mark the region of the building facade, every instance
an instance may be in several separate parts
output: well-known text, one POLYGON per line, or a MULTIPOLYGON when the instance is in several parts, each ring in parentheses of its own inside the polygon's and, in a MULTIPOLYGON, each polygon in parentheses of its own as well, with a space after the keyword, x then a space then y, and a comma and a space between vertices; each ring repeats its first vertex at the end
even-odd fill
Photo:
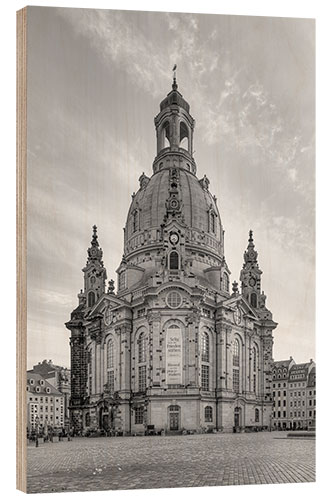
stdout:
POLYGON ((64 397, 59 391, 40 375, 32 372, 27 372, 27 425, 29 433, 38 431, 46 434, 49 429, 63 429, 65 421, 64 412, 65 410, 64 397))
POLYGON ((292 357, 289 360, 273 362, 272 379, 273 417, 272 419, 273 429, 282 430, 292 430, 299 429, 306 430, 315 428, 316 414, 316 371, 315 364, 312 359, 309 363, 296 364, 292 357))
POLYGON ((215 196, 210 193, 208 177, 198 178, 193 152, 194 120, 190 113, 190 107, 178 90, 175 78, 171 90, 161 103, 159 112, 155 119, 157 150, 151 177, 141 174, 137 192, 133 194, 124 231, 124 254, 117 270, 118 280, 117 293, 112 280, 105 290, 107 276, 95 225, 86 265, 83 269, 84 286, 78 296, 79 304, 66 324, 71 333, 71 420, 76 432, 96 431, 126 434, 141 434, 149 432, 227 431, 257 428, 268 429, 271 423, 271 380, 273 332, 277 325, 266 305, 266 297, 261 288, 261 274, 251 230, 240 276, 240 291, 235 281, 230 291, 230 273, 224 252, 224 231, 215 196))
POLYGON ((51 360, 44 360, 33 366, 33 369, 28 371, 28 373, 35 373, 40 375, 46 380, 64 396, 64 422, 65 426, 69 426, 69 412, 70 390, 70 369, 54 364, 51 360))

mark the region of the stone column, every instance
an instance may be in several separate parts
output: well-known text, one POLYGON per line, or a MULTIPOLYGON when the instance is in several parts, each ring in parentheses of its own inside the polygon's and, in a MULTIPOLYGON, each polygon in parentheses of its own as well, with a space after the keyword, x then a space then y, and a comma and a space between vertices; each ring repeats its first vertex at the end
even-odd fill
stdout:
POLYGON ((162 355, 162 347, 160 344, 161 320, 161 314, 158 312, 153 312, 148 315, 149 333, 149 343, 148 374, 150 382, 151 387, 159 387, 161 382, 161 375, 162 363, 161 359, 162 355))
POLYGON ((186 317, 186 328, 188 331, 189 346, 188 347, 189 354, 188 377, 188 382, 190 386, 195 387, 199 387, 200 382, 199 379, 199 365, 200 361, 199 352, 199 326, 200 316, 197 311, 194 311, 186 317))
POLYGON ((222 322, 217 322, 215 327, 216 337, 216 390, 221 391, 223 387, 224 377, 223 368, 224 370, 223 355, 223 349, 225 341, 224 338, 224 333, 222 327, 222 322))

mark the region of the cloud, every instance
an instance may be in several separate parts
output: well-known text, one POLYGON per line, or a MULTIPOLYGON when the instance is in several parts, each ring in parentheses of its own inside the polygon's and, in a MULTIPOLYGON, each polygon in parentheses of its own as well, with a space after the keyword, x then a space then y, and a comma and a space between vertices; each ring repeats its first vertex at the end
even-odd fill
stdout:
POLYGON ((170 79, 171 67, 166 67, 152 40, 140 31, 139 24, 130 22, 128 14, 116 11, 81 9, 58 9, 58 14, 71 24, 76 33, 89 39, 97 54, 107 66, 112 62, 124 70, 130 77, 134 83, 154 95, 158 95, 160 86, 156 84, 156 79, 160 78, 166 80, 170 79))

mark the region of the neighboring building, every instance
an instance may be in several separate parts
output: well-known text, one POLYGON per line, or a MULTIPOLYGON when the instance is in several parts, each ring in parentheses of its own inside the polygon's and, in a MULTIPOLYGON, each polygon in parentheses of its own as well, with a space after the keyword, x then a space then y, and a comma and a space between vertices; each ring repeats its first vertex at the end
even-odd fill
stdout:
POLYGON ((36 431, 37 425, 40 430, 50 428, 55 429, 64 427, 64 396, 53 386, 41 376, 31 372, 27 372, 27 424, 29 432, 36 431))
POLYGON ((33 369, 28 371, 28 373, 35 373, 39 374, 61 393, 63 394, 64 398, 64 408, 65 424, 67 425, 69 422, 69 411, 70 389, 70 369, 57 365, 53 364, 52 360, 44 360, 33 366, 33 369))
MULTIPOLYGON (((316 396, 312 394, 315 390, 315 385, 310 388, 308 387, 310 374, 315 367, 316 366, 312 359, 309 363, 297 364, 291 367, 289 375, 289 396, 290 428, 295 429, 308 429, 309 425, 312 426, 313 422, 315 419, 315 410, 316 396), (311 412, 311 417, 309 417, 309 412, 311 412), (311 393, 311 399, 309 395, 311 393)), ((310 382, 315 384, 315 378, 311 377, 310 382)))
POLYGON ((273 331, 277 326, 265 304, 266 298, 261 288, 261 275, 251 230, 240 276, 241 291, 235 281, 230 292, 229 279, 230 273, 224 252, 224 232, 215 196, 210 193, 208 177, 197 178, 193 151, 194 120, 190 114, 190 107, 178 90, 175 78, 172 89, 160 105, 160 111, 155 120, 157 139, 157 155, 153 163, 152 177, 142 174, 139 179, 139 189, 132 197, 124 232, 124 253, 118 270, 118 294, 114 292, 113 281, 105 293, 106 271, 95 225, 84 272, 84 287, 78 295, 79 303, 66 326, 71 332, 71 420, 76 432, 92 430, 130 434, 159 431, 169 432, 222 430, 227 431, 258 428, 268 429, 271 422, 271 378, 273 331))
POLYGON ((274 429, 289 429, 289 414, 288 385, 290 368, 296 363, 291 356, 289 360, 277 361, 273 363, 272 374, 272 395, 273 403, 272 424, 274 429))
POLYGON ((278 361, 273 363, 272 376, 272 386, 273 408, 272 423, 274 429, 307 429, 315 427, 316 409, 315 370, 315 363, 311 359, 309 363, 298 364, 291 358, 287 361, 278 361))
POLYGON ((307 394, 307 401, 306 405, 307 411, 307 417, 308 421, 307 423, 308 429, 316 429, 316 368, 314 365, 309 372, 308 382, 306 390, 307 394))

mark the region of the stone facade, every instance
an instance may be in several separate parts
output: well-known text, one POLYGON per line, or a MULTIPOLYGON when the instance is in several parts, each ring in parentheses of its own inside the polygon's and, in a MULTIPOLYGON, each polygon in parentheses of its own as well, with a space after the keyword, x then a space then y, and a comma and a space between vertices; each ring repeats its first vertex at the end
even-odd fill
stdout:
POLYGON ((241 291, 235 281, 230 292, 229 278, 230 274, 224 253, 224 232, 215 196, 210 193, 208 177, 197 179, 193 148, 194 120, 190 114, 190 107, 180 93, 174 78, 172 89, 162 102, 155 123, 157 138, 157 151, 151 178, 142 173, 139 179, 139 190, 133 194, 124 231, 124 254, 117 270, 118 282, 117 294, 112 280, 105 291, 106 275, 95 225, 84 274, 84 287, 78 296, 79 304, 66 325, 71 332, 71 412, 72 424, 77 432, 96 431, 109 433, 138 434, 158 432, 234 431, 257 428, 269 428, 271 421, 271 379, 273 332, 277 325, 266 305, 266 297, 261 289, 261 275, 251 230, 240 277, 241 291))
POLYGON ((314 361, 311 359, 309 363, 296 364, 291 356, 289 360, 277 361, 273 363, 272 377, 273 416, 272 421, 273 429, 282 430, 288 429, 289 430, 301 429, 305 430, 314 429, 316 425, 316 369, 314 361))
POLYGON ((47 431, 56 429, 61 430, 65 424, 65 396, 39 374, 29 371, 27 374, 27 429, 29 433, 38 431, 47 434, 47 431))
POLYGON ((33 366, 33 369, 28 371, 28 373, 35 373, 41 375, 46 380, 61 393, 64 397, 64 423, 67 427, 69 423, 69 403, 71 391, 70 386, 70 369, 55 364, 50 360, 44 360, 33 366))

